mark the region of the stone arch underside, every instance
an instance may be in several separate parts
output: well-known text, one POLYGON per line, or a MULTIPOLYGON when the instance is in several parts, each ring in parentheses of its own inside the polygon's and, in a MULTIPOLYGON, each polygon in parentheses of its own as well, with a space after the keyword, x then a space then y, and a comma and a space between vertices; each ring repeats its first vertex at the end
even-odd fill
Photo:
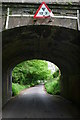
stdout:
POLYGON ((2 51, 3 57, 2 56, 3 66, 3 78, 2 82, 3 86, 3 106, 11 97, 11 72, 14 67, 17 64, 25 60, 34 59, 40 59, 47 60, 54 63, 55 64, 60 68, 62 76, 61 79, 60 83, 61 87, 61 95, 75 102, 80 104, 80 69, 79 71, 80 65, 80 32, 75 30, 65 28, 61 27, 44 25, 32 25, 28 26, 18 27, 16 28, 3 31, 2 38, 3 36, 3 49, 2 47, 3 53, 2 51))

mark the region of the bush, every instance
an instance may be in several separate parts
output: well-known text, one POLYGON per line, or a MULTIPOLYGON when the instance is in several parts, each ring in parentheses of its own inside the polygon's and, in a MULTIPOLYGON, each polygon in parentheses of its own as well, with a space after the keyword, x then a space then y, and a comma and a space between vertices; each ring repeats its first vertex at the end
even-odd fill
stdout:
POLYGON ((53 73, 53 78, 57 78, 59 75, 59 68, 57 71, 53 73))
POLYGON ((60 87, 59 83, 60 77, 58 77, 53 80, 47 81, 47 83, 45 83, 45 87, 47 92, 50 94, 51 94, 55 95, 60 94, 60 87))
POLYGON ((28 86, 21 85, 17 83, 12 83, 12 96, 14 96, 20 93, 20 91, 22 91, 24 89, 30 87, 28 86))

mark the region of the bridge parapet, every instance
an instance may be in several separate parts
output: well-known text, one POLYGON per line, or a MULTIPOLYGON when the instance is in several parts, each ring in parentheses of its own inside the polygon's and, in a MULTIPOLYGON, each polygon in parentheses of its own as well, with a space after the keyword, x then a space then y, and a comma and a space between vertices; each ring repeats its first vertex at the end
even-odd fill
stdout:
MULTIPOLYGON (((68 4, 69 3, 76 4, 80 3, 80 0, 54 0, 56 1, 52 0, 44 0, 44 2, 51 4, 52 3, 59 3, 57 4, 61 3, 59 4, 65 4, 63 3, 68 4)), ((43 0, 2 0, 2 2, 15 3, 15 2, 18 3, 39 3, 43 2, 43 0)))
POLYGON ((8 29, 10 29, 16 27, 24 26, 29 25, 49 25, 58 26, 65 27, 73 29, 77 29, 80 30, 80 22, 79 24, 80 16, 79 18, 80 14, 79 13, 80 9, 80 5, 76 3, 78 3, 78 2, 71 4, 73 3, 68 3, 66 2, 65 4, 55 3, 47 3, 49 7, 52 11, 55 17, 53 18, 44 19, 40 20, 42 19, 35 20, 34 21, 33 16, 38 8, 40 4, 41 3, 34 3, 36 2, 32 3, 21 3, 3 2, 3 16, 2 14, 3 18, 2 28, 3 30, 8 29), (60 17, 61 16, 63 17, 60 17))

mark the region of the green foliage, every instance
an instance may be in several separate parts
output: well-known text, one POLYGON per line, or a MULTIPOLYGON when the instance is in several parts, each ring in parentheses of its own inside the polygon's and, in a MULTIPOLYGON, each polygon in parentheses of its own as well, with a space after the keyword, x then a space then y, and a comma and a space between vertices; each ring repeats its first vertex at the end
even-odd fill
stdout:
POLYGON ((25 89, 30 87, 30 85, 21 85, 17 83, 12 83, 12 96, 14 96, 20 93, 20 91, 24 90, 25 89))
POLYGON ((34 86, 41 83, 42 82, 46 83, 45 84, 46 91, 51 94, 58 94, 60 93, 59 78, 60 80, 59 72, 59 68, 55 73, 51 74, 51 70, 48 70, 48 63, 46 61, 40 60, 28 60, 30 61, 26 61, 19 64, 13 69, 12 76, 13 79, 12 80, 13 84, 12 82, 12 93, 14 97, 15 95, 19 94, 20 91, 31 86, 34 86))
POLYGON ((60 94, 60 87, 59 83, 60 77, 58 75, 58 77, 52 80, 46 82, 48 83, 45 83, 45 87, 47 92, 54 95, 59 94, 60 94))
POLYGON ((17 83, 12 83, 12 96, 14 96, 20 93, 20 91, 26 88, 25 86, 21 85, 20 85, 17 83))
POLYGON ((53 73, 53 79, 50 80, 45 83, 45 85, 46 91, 50 94, 57 95, 55 94, 60 94, 60 83, 59 85, 60 79, 60 75, 59 68, 57 71, 53 73))
POLYGON ((38 84, 37 80, 48 80, 53 78, 53 75, 51 75, 51 71, 49 70, 48 69, 48 65, 46 61, 38 60, 29 60, 31 61, 26 61, 22 63, 17 65, 13 70, 12 76, 13 78, 13 82, 15 83, 19 83, 20 85, 33 84, 33 83, 38 84))
POLYGON ((53 78, 57 78, 59 75, 59 68, 57 71, 53 73, 53 78))

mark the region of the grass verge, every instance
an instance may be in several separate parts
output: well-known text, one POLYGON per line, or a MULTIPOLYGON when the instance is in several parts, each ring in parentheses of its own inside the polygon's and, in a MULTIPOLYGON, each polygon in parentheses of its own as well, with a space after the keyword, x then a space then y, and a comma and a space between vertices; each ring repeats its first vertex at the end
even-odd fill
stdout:
POLYGON ((29 88, 31 86, 27 85, 21 85, 17 83, 12 83, 12 96, 16 96, 17 95, 23 90, 26 88, 29 88))
POLYGON ((60 94, 60 90, 59 79, 61 78, 58 77, 53 80, 51 80, 46 83, 45 82, 45 86, 47 93, 55 95, 59 95, 60 94))

